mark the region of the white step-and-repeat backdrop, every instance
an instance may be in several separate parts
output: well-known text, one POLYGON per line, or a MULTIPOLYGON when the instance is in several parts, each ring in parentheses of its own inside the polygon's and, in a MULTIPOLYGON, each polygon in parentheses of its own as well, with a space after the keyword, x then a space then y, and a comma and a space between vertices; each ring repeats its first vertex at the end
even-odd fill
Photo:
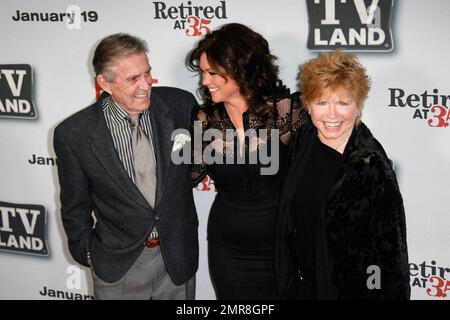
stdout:
MULTIPOLYGON (((201 35, 225 23, 238 22, 246 24, 265 36, 278 60, 281 77, 292 91, 296 90, 299 65, 322 50, 338 46, 354 50, 372 78, 373 86, 365 106, 363 119, 384 146, 395 165, 406 208, 412 294, 413 299, 449 299, 450 291, 450 109, 450 18, 450 2, 446 0, 222 0, 177 0, 163 1, 141 0, 116 1, 106 0, 42 0, 38 1, 2 0, 0 4, 0 250, 0 299, 91 299, 92 287, 88 270, 78 267, 68 252, 65 235, 60 220, 56 163, 52 142, 54 128, 63 119, 93 102, 96 94, 91 63, 94 48, 102 37, 117 32, 128 32, 146 40, 150 48, 149 55, 157 85, 180 87, 195 93, 198 86, 198 77, 187 70, 184 64, 186 55, 201 35)), ((194 191, 199 215, 200 266, 197 277, 197 299, 215 299, 207 267, 206 226, 210 204, 215 194, 213 182, 206 180, 194 191)))

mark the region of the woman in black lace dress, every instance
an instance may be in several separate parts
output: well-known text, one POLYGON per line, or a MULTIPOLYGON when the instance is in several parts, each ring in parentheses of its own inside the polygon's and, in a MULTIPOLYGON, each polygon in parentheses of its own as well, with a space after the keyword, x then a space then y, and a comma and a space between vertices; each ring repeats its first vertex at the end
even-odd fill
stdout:
POLYGON ((193 178, 196 185, 207 173, 214 181, 218 191, 210 212, 208 223, 208 244, 210 273, 218 299, 276 299, 282 297, 277 294, 273 268, 275 220, 279 190, 286 173, 287 145, 292 132, 303 121, 298 108, 294 108, 294 104, 299 102, 298 94, 291 96, 278 78, 278 69, 274 64, 275 57, 270 53, 267 41, 259 34, 240 24, 232 23, 223 26, 202 39, 188 57, 189 68, 201 74, 202 87, 200 91, 205 104, 196 112, 195 118, 199 121, 204 137, 201 150, 194 150, 196 163, 193 167, 193 178), (209 134, 215 135, 210 139, 204 139, 209 134))

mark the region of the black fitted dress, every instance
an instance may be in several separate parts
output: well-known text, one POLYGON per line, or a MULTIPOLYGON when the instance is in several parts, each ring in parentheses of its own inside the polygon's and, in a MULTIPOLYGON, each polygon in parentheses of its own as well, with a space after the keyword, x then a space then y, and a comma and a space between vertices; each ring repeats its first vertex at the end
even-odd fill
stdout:
MULTIPOLYGON (((210 143, 204 143, 204 148, 213 146, 213 154, 222 157, 224 164, 203 164, 194 166, 193 179, 199 183, 206 173, 213 179, 218 192, 211 208, 208 223, 208 249, 210 273, 217 299, 278 299, 283 297, 277 294, 273 265, 274 249, 274 232, 279 192, 286 173, 287 155, 288 149, 286 145, 293 130, 304 121, 304 116, 300 117, 299 110, 291 109, 291 100, 287 97, 276 104, 277 111, 274 117, 263 122, 247 112, 243 114, 244 130, 253 129, 259 134, 259 129, 269 129, 267 139, 260 134, 245 140, 244 149, 245 159, 236 164, 240 153, 236 147, 239 145, 237 138, 233 141, 217 139, 210 143), (273 161, 278 156, 278 171, 271 175, 261 174, 261 167, 271 167, 263 164, 267 160, 249 161, 255 153, 264 148, 273 161), (273 155, 270 151, 274 143, 270 138, 276 132, 272 129, 280 130, 277 136, 279 148, 274 148, 273 155)), ((213 128, 225 133, 227 129, 235 130, 223 104, 202 107, 197 115, 198 120, 202 121, 203 131, 213 128)))

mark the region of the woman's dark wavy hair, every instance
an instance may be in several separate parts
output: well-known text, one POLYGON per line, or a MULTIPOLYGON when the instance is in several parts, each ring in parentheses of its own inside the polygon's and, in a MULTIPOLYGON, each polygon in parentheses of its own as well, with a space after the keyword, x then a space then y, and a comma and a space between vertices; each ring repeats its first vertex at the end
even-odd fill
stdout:
MULTIPOLYGON (((268 42, 260 34, 241 24, 236 23, 224 24, 221 28, 205 36, 189 54, 187 61, 188 68, 192 71, 200 72, 200 55, 205 52, 209 63, 212 67, 222 69, 226 72, 224 75, 232 78, 240 88, 240 92, 247 100, 249 112, 263 119, 269 118, 273 113, 275 109, 267 106, 267 102, 276 101, 280 98, 286 97, 289 92, 278 78, 278 68, 274 63, 276 57, 270 53, 268 42)), ((201 86, 199 90, 205 104, 209 105, 214 104, 209 91, 206 87, 201 86)))

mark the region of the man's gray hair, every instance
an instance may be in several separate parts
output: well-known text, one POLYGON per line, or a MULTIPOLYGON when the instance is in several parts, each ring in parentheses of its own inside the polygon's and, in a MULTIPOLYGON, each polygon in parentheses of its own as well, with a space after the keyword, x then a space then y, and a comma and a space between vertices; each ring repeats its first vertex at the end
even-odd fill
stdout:
POLYGON ((112 67, 117 60, 118 59, 134 54, 143 53, 148 53, 148 48, 147 43, 143 40, 137 37, 123 33, 116 33, 118 34, 113 34, 102 39, 96 48, 92 62, 96 75, 103 75, 108 81, 112 81, 114 79, 114 75, 112 71, 112 67))

